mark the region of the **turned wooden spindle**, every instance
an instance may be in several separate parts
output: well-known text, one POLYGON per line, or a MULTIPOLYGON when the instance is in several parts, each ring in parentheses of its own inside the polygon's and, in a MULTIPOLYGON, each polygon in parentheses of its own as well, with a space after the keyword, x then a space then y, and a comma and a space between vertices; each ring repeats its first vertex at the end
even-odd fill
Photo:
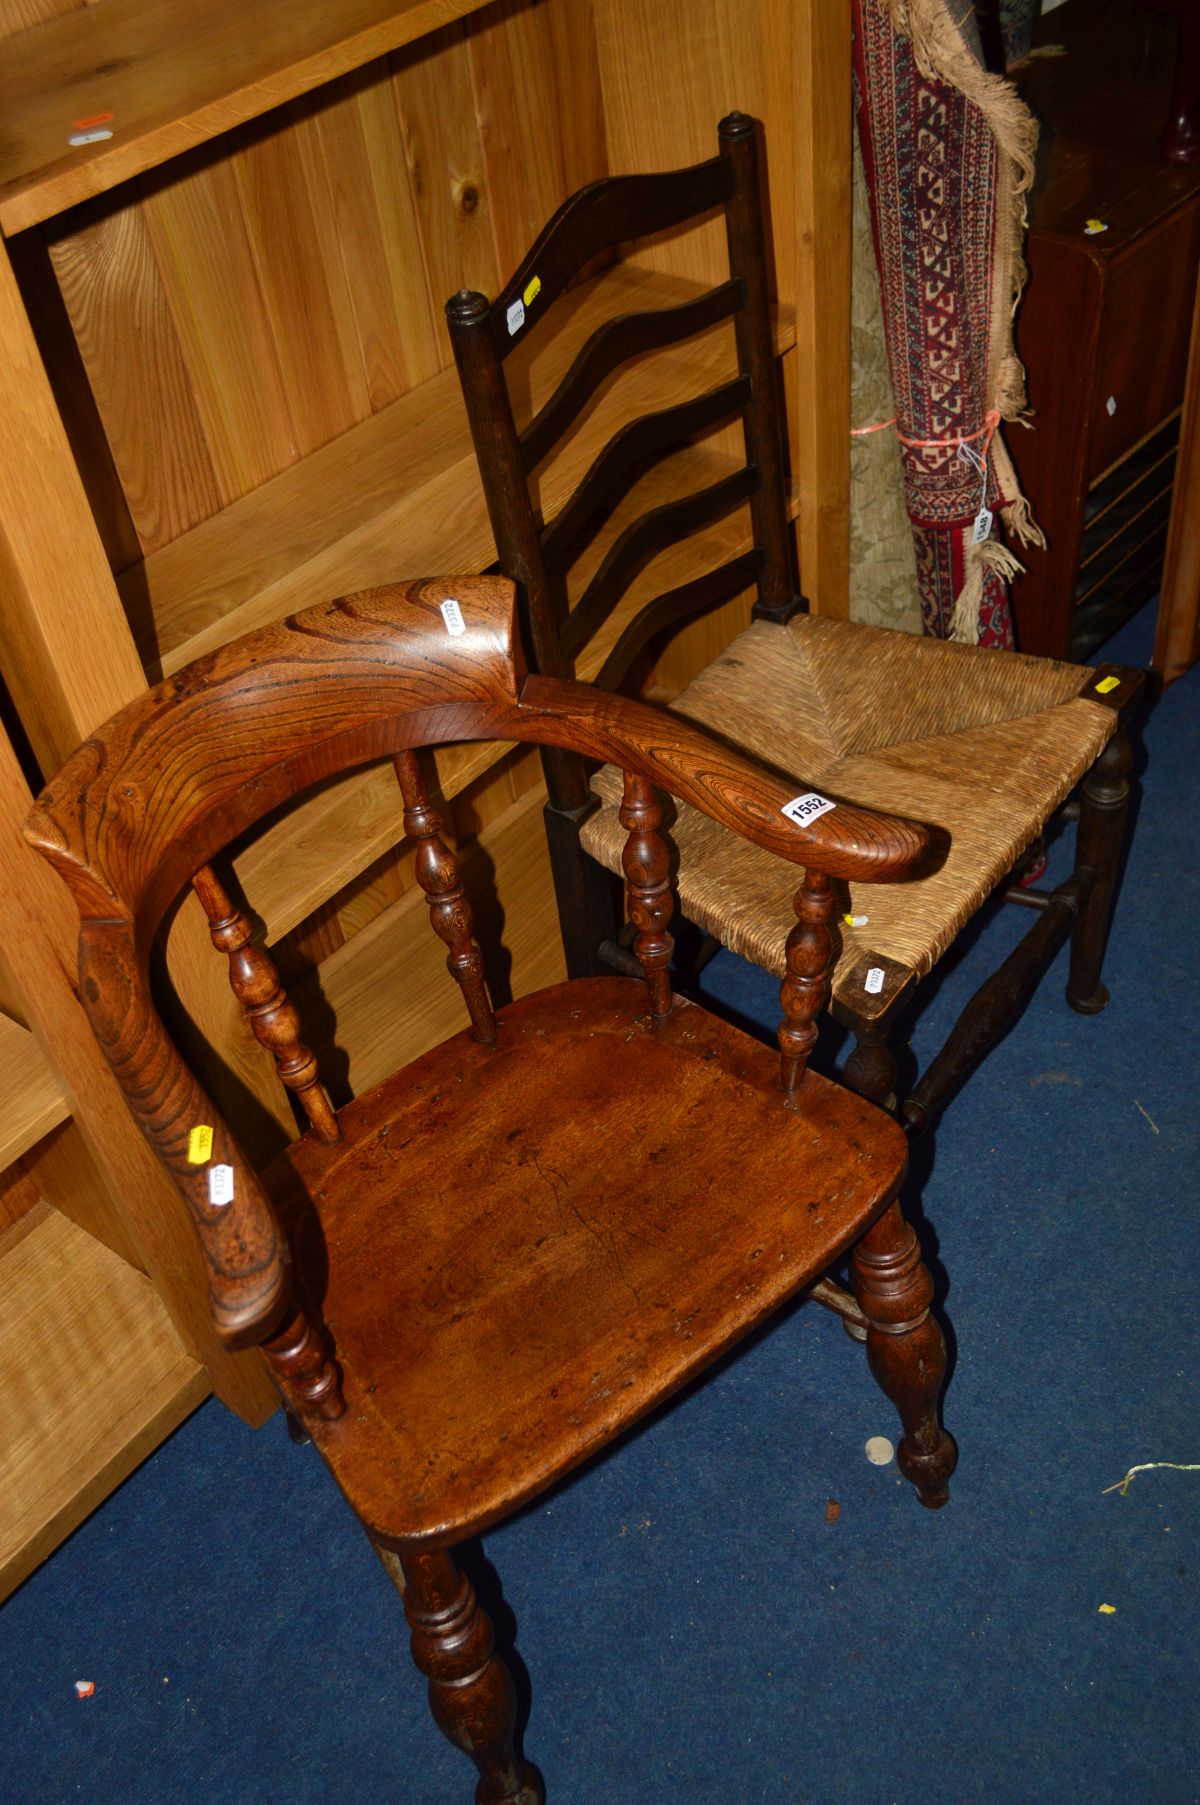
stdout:
POLYGON ((496 1023, 484 980, 482 954, 473 936, 473 915, 460 880, 456 861, 441 837, 441 818, 426 796, 417 758, 411 750, 397 754, 393 761, 405 804, 404 823, 405 834, 416 841, 416 876, 428 902, 432 927, 448 948, 447 967, 462 991, 469 1012, 474 1038, 488 1045, 497 1039, 496 1023))
POLYGON ((491 1620, 478 1606, 472 1586, 449 1552, 443 1550, 402 1557, 405 1614, 411 1630, 411 1649, 415 1666, 428 1677, 431 1712, 444 1735, 471 1758, 481 1777, 475 1796, 477 1805, 543 1805, 543 1791, 535 1771, 517 1757, 514 1746, 516 1699, 511 1673, 495 1654, 491 1620))
POLYGON ((833 957, 833 939, 830 927, 835 906, 831 880, 825 873, 809 869, 793 903, 797 921, 786 942, 787 974, 779 992, 784 1015, 777 1034, 781 1052, 780 1085, 787 1094, 795 1091, 801 1083, 818 1032, 817 1018, 828 998, 833 957))
POLYGON ((208 918, 213 945, 228 958, 230 987, 241 1004, 256 1038, 274 1056, 280 1081, 296 1095, 318 1140, 334 1143, 341 1137, 335 1111, 320 1081, 315 1057, 299 1038, 300 1020, 280 983, 275 965, 265 952, 251 943, 251 921, 234 905, 210 866, 197 871, 192 883, 208 918))
POLYGON ((294 1421, 302 1427, 306 1419, 315 1417, 330 1421, 339 1419, 346 1409, 340 1373, 324 1331, 301 1310, 295 1310, 283 1328, 262 1345, 273 1376, 285 1400, 290 1434, 294 1421))
POLYGON ((669 968, 675 944, 667 929, 673 913, 668 847, 656 830, 661 822, 661 809, 648 778, 626 771, 624 775, 624 798, 618 816, 628 833, 621 859, 626 881, 629 918, 636 930, 634 951, 645 973, 652 1013, 659 1018, 668 1014, 673 1004, 669 968))

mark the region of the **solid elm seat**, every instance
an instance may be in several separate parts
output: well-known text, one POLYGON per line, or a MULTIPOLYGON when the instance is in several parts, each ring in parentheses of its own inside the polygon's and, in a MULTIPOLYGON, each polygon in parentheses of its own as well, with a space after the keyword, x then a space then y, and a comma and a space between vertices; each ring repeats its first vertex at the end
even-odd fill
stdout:
POLYGON ((742 1032, 682 999, 655 1025, 640 981, 614 977, 555 987, 498 1012, 499 1041, 483 1047, 464 1031, 339 1113, 341 1141, 299 1140, 270 1170, 265 1181, 290 1218, 309 1200, 321 1224, 297 1237, 298 1284, 306 1286, 305 1263, 330 1276, 319 1306, 345 1370, 346 1414, 335 1422, 311 1422, 309 1431, 372 1535, 399 1550, 459 1541, 498 1520, 615 1436, 818 1274, 860 1234, 903 1173, 904 1135, 854 1094, 808 1073, 799 1110, 789 1107, 778 1087, 778 1057, 742 1032), (587 1119, 588 1162, 579 1162, 579 1118, 587 1119))
MULTIPOLYGON (((903 885, 847 883, 840 892, 841 913, 867 918, 859 927, 840 920, 842 945, 832 982, 835 1000, 862 1007, 864 973, 876 965, 889 971, 889 989, 928 972, 1098 757, 1117 727, 1117 714, 1093 693, 1097 673, 1071 664, 911 636, 817 616, 795 616, 784 627, 754 622, 678 696, 671 710, 721 734, 735 729, 739 747, 807 788, 863 806, 925 816, 949 832, 949 848, 940 868, 903 885)), ((776 863, 682 803, 670 825, 679 858, 676 883, 683 913, 743 956, 782 975, 781 950, 770 926, 788 902, 776 863)), ((618 873, 624 833, 619 824, 620 774, 608 765, 591 782, 606 805, 583 823, 579 837, 591 857, 618 873)))

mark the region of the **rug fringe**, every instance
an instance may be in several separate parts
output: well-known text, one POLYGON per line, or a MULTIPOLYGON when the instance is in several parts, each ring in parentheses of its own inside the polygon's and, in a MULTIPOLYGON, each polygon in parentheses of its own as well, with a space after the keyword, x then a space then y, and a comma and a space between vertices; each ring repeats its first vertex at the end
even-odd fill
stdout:
POLYGON ((1024 572, 1024 566, 1013 552, 995 538, 977 545, 972 542, 969 527, 965 532, 964 563, 964 582, 956 599, 948 638, 960 644, 977 645, 980 637, 980 615, 983 601, 985 576, 990 570, 1007 582, 1024 572))
POLYGON ((1047 545, 1045 534, 1033 517, 1029 502, 1022 494, 1018 494, 1015 500, 1001 509, 1001 515, 1006 528, 1021 545, 1045 550, 1047 545))

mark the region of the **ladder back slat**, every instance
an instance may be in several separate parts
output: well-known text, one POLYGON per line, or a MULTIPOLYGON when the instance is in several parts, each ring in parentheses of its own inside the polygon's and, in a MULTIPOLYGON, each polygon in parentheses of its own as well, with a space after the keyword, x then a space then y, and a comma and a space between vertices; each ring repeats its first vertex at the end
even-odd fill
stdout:
POLYGON ((598 689, 617 690, 636 657, 655 636, 666 629, 731 599, 755 583, 762 566, 763 554, 757 547, 701 576, 662 594, 642 606, 620 636, 593 681, 598 689))
POLYGON ((617 316, 598 327, 583 345, 553 394, 520 433, 519 442, 526 472, 532 472, 568 428, 604 379, 628 359, 684 340, 731 316, 745 301, 745 284, 735 278, 688 302, 671 307, 617 316))
POLYGON ((585 544, 595 519, 618 502, 648 470, 670 452, 743 409, 751 398, 750 378, 741 375, 700 396, 637 419, 616 433, 595 459, 570 500, 540 536, 542 558, 548 570, 565 570, 585 544))
POLYGON ((492 326, 501 359, 505 357, 584 265, 615 247, 668 229, 724 204, 730 196, 733 180, 728 158, 719 156, 701 164, 672 172, 605 178, 582 189, 563 203, 539 236, 526 258, 490 309, 492 326))
POLYGON ((574 660, 606 621, 632 581, 659 552, 724 517, 751 495, 758 483, 758 471, 745 466, 721 480, 679 500, 665 504, 639 517, 619 535, 564 624, 562 640, 569 657, 574 660))

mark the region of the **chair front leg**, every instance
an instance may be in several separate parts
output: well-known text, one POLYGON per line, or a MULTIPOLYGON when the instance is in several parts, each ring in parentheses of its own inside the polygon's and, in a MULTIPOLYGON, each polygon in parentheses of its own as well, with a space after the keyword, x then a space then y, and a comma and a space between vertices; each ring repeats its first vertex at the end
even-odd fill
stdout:
POLYGON ((1082 1014, 1098 1014, 1110 999, 1100 977, 1116 894, 1130 792, 1127 778, 1132 754, 1125 733, 1119 728, 1091 769, 1083 785, 1076 848, 1076 872, 1092 877, 1089 900, 1072 934, 1070 966, 1066 997, 1071 1008, 1082 1014))
POLYGON ((476 1805, 544 1805, 544 1794, 535 1770, 517 1758, 514 1745, 516 1698, 510 1671, 495 1654, 492 1623, 476 1602, 473 1588, 448 1551, 400 1557, 378 1549, 389 1573, 403 1591, 405 1614, 410 1627, 413 1661, 428 1679, 431 1711, 440 1731, 472 1760, 481 1775, 475 1794, 476 1805))
POLYGON ((940 1424, 938 1406, 946 1369, 946 1351, 941 1329, 930 1312, 933 1288, 912 1227, 905 1221, 898 1203, 893 1203, 858 1242, 853 1255, 856 1295, 868 1322, 867 1357, 874 1378, 899 1411, 903 1432, 897 1458, 901 1472, 915 1485, 921 1504, 937 1509, 948 1501, 948 1481, 956 1460, 955 1446, 940 1424))

